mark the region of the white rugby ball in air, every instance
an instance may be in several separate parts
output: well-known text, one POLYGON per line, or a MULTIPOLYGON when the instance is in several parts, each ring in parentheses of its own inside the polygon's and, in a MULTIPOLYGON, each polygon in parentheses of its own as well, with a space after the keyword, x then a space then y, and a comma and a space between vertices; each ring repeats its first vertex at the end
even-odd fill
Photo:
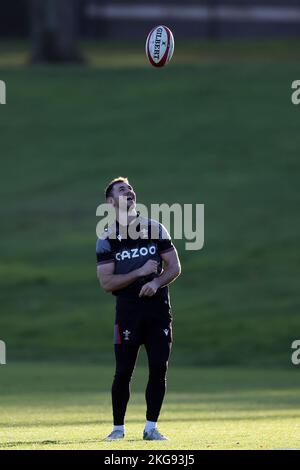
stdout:
POLYGON ((152 29, 148 35, 146 42, 146 54, 151 65, 155 67, 162 67, 168 63, 171 59, 174 51, 174 38, 172 33, 170 29, 166 26, 160 25, 152 29))

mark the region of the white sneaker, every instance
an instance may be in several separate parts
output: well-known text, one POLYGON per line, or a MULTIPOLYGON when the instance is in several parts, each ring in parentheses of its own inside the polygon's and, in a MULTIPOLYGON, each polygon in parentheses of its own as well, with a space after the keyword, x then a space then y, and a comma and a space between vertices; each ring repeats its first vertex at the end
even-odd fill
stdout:
POLYGON ((168 440, 168 438, 164 436, 159 432, 157 428, 153 428, 148 432, 144 431, 143 435, 143 439, 146 440, 168 440))
POLYGON ((119 430, 114 430, 103 440, 108 441, 120 440, 124 438, 124 432, 119 430))

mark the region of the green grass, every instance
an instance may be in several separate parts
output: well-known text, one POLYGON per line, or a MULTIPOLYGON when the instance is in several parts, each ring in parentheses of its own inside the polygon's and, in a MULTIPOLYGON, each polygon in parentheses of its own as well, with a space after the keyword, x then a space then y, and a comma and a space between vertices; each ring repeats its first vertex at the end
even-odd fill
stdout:
MULTIPOLYGON (((176 60, 176 64, 187 64, 192 65, 204 63, 236 62, 241 63, 257 62, 282 63, 300 60, 299 43, 299 38, 254 40, 241 39, 237 40, 212 41, 206 40, 183 41, 175 39, 175 53, 173 61, 176 60)), ((148 67, 145 57, 144 48, 140 41, 131 42, 125 41, 108 41, 86 40, 80 42, 79 49, 86 64, 103 68, 117 68, 148 67)), ((30 59, 30 43, 16 40, 11 42, 4 41, 0 43, 0 66, 18 67, 27 64, 30 59)))
POLYGON ((108 450, 121 449, 260 449, 299 448, 300 435, 299 420, 300 416, 299 379, 298 371, 265 371, 253 369, 215 368, 184 368, 170 367, 169 374, 168 391, 160 421, 160 430, 170 437, 170 441, 157 443, 145 442, 141 439, 145 417, 144 389, 146 382, 146 370, 142 367, 137 367, 132 389, 132 395, 128 408, 126 426, 126 440, 116 443, 100 442, 111 430, 110 386, 114 368, 93 365, 33 364, 11 363, 1 368, 0 409, 0 424, 1 432, 0 449, 104 449, 108 450))
MULTIPOLYGON (((175 240, 182 261, 183 273, 172 289, 175 334, 174 357, 176 364, 203 365, 241 364, 287 367, 290 362, 290 345, 299 332, 299 299, 300 249, 299 190, 300 108, 291 105, 291 82, 300 77, 298 42, 261 43, 265 56, 260 51, 258 43, 225 43, 221 45, 202 43, 194 45, 195 57, 187 64, 175 59, 165 70, 155 70, 145 65, 143 54, 138 55, 143 67, 133 63, 126 67, 117 58, 122 53, 131 55, 114 45, 88 48, 93 66, 77 67, 21 67, 25 57, 17 59, 14 67, 2 56, 0 78, 7 82, 7 105, 0 108, 1 161, 0 193, 1 243, 0 263, 1 301, 0 338, 6 342, 10 358, 34 359, 113 360, 111 352, 114 299, 100 290, 95 275, 95 247, 96 207, 102 201, 103 187, 111 178, 122 173, 130 177, 140 202, 205 203, 205 247, 199 252, 185 251, 183 242, 175 240), (112 49, 116 54, 114 65, 97 63, 97 57, 111 57, 112 49), (204 56, 198 60, 194 59, 201 49, 204 56)), ((9 57, 21 50, 13 45, 7 53, 9 57)))

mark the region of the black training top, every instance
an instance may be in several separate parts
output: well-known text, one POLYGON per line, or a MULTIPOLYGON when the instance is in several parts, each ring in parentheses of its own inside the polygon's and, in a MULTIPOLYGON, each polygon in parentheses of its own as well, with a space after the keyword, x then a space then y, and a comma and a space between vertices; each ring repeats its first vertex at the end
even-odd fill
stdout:
MULTIPOLYGON (((127 226, 121 226, 118 222, 108 227, 97 241, 96 245, 97 265, 113 262, 115 263, 114 274, 125 274, 137 269, 144 265, 150 259, 157 261, 159 265, 158 270, 159 274, 162 270, 162 261, 161 254, 170 251, 174 249, 170 236, 168 232, 163 225, 151 219, 138 217, 127 226)), ((156 275, 152 274, 142 278, 140 278, 125 288, 113 292, 114 295, 129 294, 139 294, 141 286, 153 279, 156 275)))

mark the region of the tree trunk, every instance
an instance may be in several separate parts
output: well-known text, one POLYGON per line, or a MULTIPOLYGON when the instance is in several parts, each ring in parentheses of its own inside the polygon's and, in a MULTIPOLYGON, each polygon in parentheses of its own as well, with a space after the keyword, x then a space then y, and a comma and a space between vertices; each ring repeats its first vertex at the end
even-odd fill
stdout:
POLYGON ((81 58, 77 46, 79 13, 77 0, 30 0, 31 33, 32 43, 32 52, 31 61, 34 63, 43 63, 48 62, 52 63, 65 62, 80 62, 81 58))

